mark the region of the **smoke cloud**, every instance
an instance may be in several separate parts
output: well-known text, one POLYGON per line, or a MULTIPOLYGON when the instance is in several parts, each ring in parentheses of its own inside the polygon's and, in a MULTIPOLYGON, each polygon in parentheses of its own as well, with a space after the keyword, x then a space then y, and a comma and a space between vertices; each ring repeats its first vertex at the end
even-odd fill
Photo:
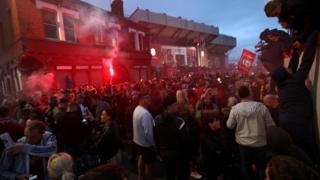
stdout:
POLYGON ((53 73, 47 73, 37 72, 39 73, 35 73, 28 77, 26 83, 26 91, 31 93, 34 92, 41 92, 41 94, 49 94, 49 93, 52 88, 54 81, 55 77, 53 73))
MULTIPOLYGON (((106 56, 110 58, 111 58, 111 63, 112 65, 114 59, 118 57, 119 45, 119 44, 123 42, 123 39, 121 35, 120 29, 121 29, 119 21, 120 20, 116 17, 111 15, 107 12, 101 9, 90 9, 90 10, 83 8, 84 9, 79 9, 79 11, 81 18, 82 23, 80 27, 79 27, 83 35, 92 35, 92 33, 97 33, 97 30, 102 30, 103 38, 106 39, 111 40, 111 43, 113 48, 110 52, 110 49, 106 49, 106 56)), ((102 59, 102 60, 103 65, 106 61, 102 59)), ((110 66, 110 62, 109 65, 107 66, 110 66)))

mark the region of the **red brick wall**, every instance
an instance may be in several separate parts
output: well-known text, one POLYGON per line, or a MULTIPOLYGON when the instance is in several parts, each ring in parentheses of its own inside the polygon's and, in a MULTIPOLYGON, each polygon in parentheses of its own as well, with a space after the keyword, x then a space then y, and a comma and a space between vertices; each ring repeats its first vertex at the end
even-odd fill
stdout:
MULTIPOLYGON (((120 55, 114 60, 116 65, 123 67, 127 70, 130 78, 132 71, 132 67, 139 65, 140 66, 150 66, 149 43, 149 39, 148 30, 142 26, 125 18, 118 18, 102 10, 76 0, 63 0, 62 7, 79 12, 79 20, 77 20, 75 31, 77 39, 76 45, 73 45, 67 42, 52 42, 48 43, 48 41, 44 40, 44 29, 41 9, 36 8, 35 0, 17 0, 17 12, 19 19, 20 31, 23 38, 38 39, 45 44, 41 47, 49 50, 41 51, 37 48, 30 48, 30 44, 26 42, 27 49, 36 56, 40 54, 45 57, 39 57, 39 59, 47 60, 48 70, 54 70, 56 65, 75 65, 92 64, 97 65, 97 62, 85 61, 85 55, 76 55, 83 52, 81 47, 92 48, 92 52, 97 49, 105 51, 105 54, 89 54, 94 59, 99 60, 103 57, 107 57, 110 51, 111 41, 105 43, 106 47, 96 46, 95 37, 95 25, 88 27, 86 25, 91 16, 100 16, 100 19, 107 18, 107 16, 121 26, 121 31, 119 32, 120 40, 120 55), (146 36, 144 38, 144 47, 143 51, 136 51, 133 45, 132 38, 130 38, 129 27, 140 31, 145 32, 146 36), (75 59, 66 61, 66 53, 62 50, 53 51, 55 48, 50 47, 52 43, 56 46, 63 47, 64 45, 70 47, 65 51, 70 51, 73 55, 75 59), (55 57, 57 54, 63 56, 60 58, 55 57)), ((56 4, 57 0, 41 0, 49 3, 56 4)))
POLYGON ((17 8, 19 20, 21 36, 27 38, 31 38, 40 39, 44 38, 44 33, 42 21, 42 14, 40 10, 36 8, 35 2, 32 0, 18 0, 16 1, 17 5, 17 8))
MULTIPOLYGON (((138 24, 133 22, 126 19, 119 19, 115 16, 113 16, 109 13, 104 12, 100 9, 95 8, 84 3, 77 3, 75 4, 71 1, 66 0, 62 2, 62 7, 78 11, 80 17, 77 21, 76 29, 77 39, 77 43, 95 45, 95 26, 86 26, 87 21, 92 18, 87 16, 94 15, 105 16, 109 15, 111 19, 116 20, 116 24, 117 23, 121 25, 121 31, 118 33, 121 39, 120 44, 120 49, 134 51, 133 42, 131 42, 130 34, 128 30, 129 27, 142 31, 146 33, 146 37, 144 39, 144 50, 147 51, 149 50, 149 37, 147 34, 147 29, 138 24)), ((41 10, 37 8, 36 9, 35 0, 17 0, 17 9, 19 21, 20 29, 22 37, 36 39, 44 39, 44 30, 41 10)), ((41 0, 49 3, 56 4, 57 0, 41 0)), ((112 42, 106 42, 105 44, 110 46, 112 42)))

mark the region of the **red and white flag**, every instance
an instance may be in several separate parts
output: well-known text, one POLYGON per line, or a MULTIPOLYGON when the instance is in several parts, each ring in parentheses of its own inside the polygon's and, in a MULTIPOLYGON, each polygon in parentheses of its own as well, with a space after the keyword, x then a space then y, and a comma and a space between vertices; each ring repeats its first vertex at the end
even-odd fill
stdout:
POLYGON ((255 59, 256 55, 256 54, 248 50, 244 49, 241 56, 240 60, 238 64, 238 68, 239 70, 244 72, 245 73, 250 73, 252 65, 255 59))

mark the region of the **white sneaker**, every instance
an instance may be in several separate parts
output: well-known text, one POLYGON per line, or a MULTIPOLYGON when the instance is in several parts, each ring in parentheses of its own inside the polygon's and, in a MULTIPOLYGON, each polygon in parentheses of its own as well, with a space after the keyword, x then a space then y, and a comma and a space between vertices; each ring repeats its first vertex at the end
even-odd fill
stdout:
POLYGON ((201 179, 202 177, 203 176, 196 171, 191 171, 191 175, 190 176, 195 179, 201 179))

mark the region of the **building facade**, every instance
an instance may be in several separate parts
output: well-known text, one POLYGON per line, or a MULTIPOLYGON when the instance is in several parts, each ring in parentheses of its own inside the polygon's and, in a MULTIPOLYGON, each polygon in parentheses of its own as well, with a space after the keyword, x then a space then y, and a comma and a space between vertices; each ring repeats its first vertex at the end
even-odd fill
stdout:
POLYGON ((225 65, 227 61, 227 52, 236 46, 236 38, 219 33, 219 27, 184 19, 180 17, 175 17, 162 13, 153 12, 148 10, 136 9, 130 17, 134 21, 148 28, 150 33, 150 46, 152 55, 153 55, 151 63, 155 70, 164 69, 169 70, 166 74, 170 76, 174 74, 173 72, 181 67, 202 67, 215 68, 220 70, 225 68, 225 65))
POLYGON ((77 0, 2 0, 0 3, 0 78, 0 83, 1 91, 4 95, 20 91, 28 87, 29 81, 37 81, 37 76, 53 78, 52 84, 52 88, 64 88, 76 85, 100 85, 112 82, 127 81, 136 81, 150 78, 150 62, 151 60, 148 29, 128 19, 123 16, 123 4, 122 0, 115 0, 112 4, 112 12, 108 12, 84 2, 77 0))

